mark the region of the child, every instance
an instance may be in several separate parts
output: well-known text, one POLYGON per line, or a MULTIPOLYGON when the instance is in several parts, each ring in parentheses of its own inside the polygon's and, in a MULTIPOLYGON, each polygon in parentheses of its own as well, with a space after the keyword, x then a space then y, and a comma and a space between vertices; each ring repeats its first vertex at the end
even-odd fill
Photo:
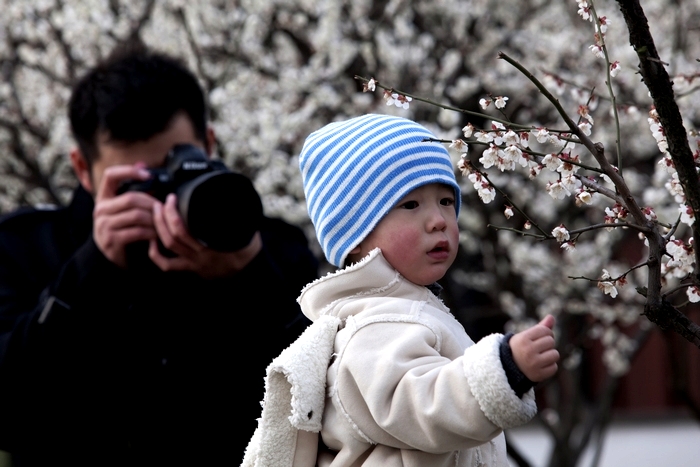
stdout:
POLYGON ((256 435, 249 446, 245 462, 256 465, 383 466, 508 466, 503 430, 529 421, 537 413, 532 386, 556 373, 558 357, 552 333, 554 319, 549 315, 539 324, 514 336, 490 335, 474 344, 437 296, 435 281, 441 279, 456 257, 458 245, 457 217, 460 207, 460 192, 448 153, 442 144, 423 141, 434 136, 422 126, 402 118, 367 114, 347 121, 332 123, 308 136, 301 153, 300 164, 309 213, 327 260, 342 269, 306 286, 298 299, 303 311, 314 323, 297 342, 282 353, 268 368, 263 414, 256 435))

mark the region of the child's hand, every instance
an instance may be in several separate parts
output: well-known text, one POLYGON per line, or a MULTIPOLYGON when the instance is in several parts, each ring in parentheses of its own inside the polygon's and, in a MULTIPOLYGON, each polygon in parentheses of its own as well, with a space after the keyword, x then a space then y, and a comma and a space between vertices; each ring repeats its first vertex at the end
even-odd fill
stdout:
POLYGON ((555 348, 555 343, 552 330, 555 320, 553 316, 547 315, 540 323, 526 330, 513 335, 509 342, 514 360, 520 370, 533 382, 540 382, 556 374, 559 354, 555 348))

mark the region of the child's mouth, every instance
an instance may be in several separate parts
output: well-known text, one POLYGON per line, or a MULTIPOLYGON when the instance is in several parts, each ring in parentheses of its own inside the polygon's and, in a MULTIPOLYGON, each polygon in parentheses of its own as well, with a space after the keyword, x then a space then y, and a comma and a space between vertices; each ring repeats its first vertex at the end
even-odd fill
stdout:
POLYGON ((449 250, 450 250, 448 242, 440 242, 432 249, 427 253, 432 257, 439 259, 446 258, 449 254, 449 250))

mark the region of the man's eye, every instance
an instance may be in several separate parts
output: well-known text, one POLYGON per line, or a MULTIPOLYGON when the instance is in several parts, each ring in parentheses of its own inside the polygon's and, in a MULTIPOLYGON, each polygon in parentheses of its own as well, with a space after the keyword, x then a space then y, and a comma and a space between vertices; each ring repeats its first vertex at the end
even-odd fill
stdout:
POLYGON ((454 205, 454 199, 452 198, 443 198, 440 200, 440 204, 444 206, 450 206, 454 205))
POLYGON ((400 205, 401 208, 406 209, 416 209, 418 206, 418 202, 416 201, 407 201, 400 205))

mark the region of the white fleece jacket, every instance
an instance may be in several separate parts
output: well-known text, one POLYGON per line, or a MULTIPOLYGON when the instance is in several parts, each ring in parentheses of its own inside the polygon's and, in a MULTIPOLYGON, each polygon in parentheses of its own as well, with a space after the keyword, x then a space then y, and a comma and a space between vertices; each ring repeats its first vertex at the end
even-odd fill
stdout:
POLYGON ((525 423, 536 414, 536 406, 532 389, 519 399, 510 387, 500 361, 499 350, 501 335, 491 335, 474 344, 443 303, 426 288, 407 281, 387 263, 378 249, 361 262, 308 284, 299 298, 302 310, 315 323, 268 368, 263 415, 246 457, 250 466, 416 466, 508 466, 502 430, 525 423), (325 382, 326 388, 325 401, 320 400, 317 388, 325 382), (275 418, 265 415, 279 410, 282 415, 275 418), (285 398, 275 393, 292 394, 285 398), (327 346, 332 339, 332 350, 327 346))

